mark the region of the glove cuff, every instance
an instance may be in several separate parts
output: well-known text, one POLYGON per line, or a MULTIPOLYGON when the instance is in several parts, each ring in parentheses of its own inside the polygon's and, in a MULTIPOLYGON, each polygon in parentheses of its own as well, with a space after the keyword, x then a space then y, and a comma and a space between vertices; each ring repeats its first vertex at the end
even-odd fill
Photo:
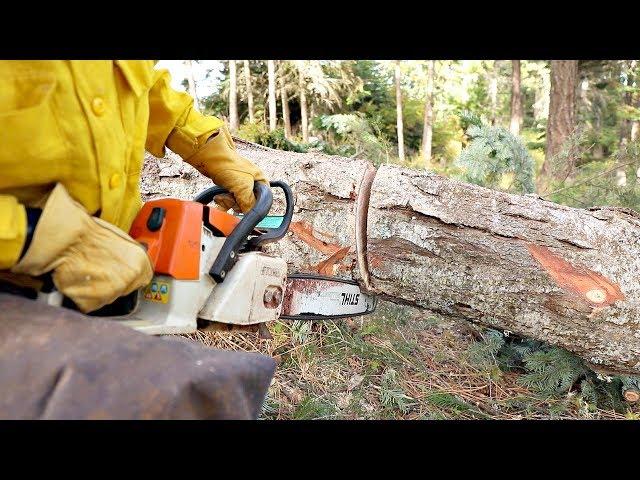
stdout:
POLYGON ((68 249, 83 234, 90 217, 81 205, 72 199, 62 184, 58 183, 50 193, 33 233, 31 244, 20 261, 10 269, 14 273, 20 273, 37 276, 49 271, 54 268, 62 260, 61 253, 68 249))
POLYGON ((212 179, 216 184, 215 175, 221 171, 229 168, 240 160, 239 156, 233 145, 232 140, 225 125, 218 130, 218 134, 212 137, 192 155, 184 160, 191 165, 204 175, 212 179))

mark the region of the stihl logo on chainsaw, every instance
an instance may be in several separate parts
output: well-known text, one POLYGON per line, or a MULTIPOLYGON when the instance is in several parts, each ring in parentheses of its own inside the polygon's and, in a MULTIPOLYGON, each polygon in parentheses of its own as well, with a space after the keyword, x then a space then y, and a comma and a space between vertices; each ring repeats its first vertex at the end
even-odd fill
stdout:
POLYGON ((358 293, 344 293, 344 292, 341 294, 342 298, 342 305, 357 305, 359 301, 360 294, 358 293))

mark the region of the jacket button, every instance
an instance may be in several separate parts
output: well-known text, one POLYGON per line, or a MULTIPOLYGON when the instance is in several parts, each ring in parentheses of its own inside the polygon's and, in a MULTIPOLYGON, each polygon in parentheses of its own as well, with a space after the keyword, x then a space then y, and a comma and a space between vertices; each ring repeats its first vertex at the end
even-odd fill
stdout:
POLYGON ((115 175, 112 175, 109 181, 109 187, 112 189, 118 188, 121 184, 121 175, 117 174, 113 174, 115 175))
POLYGON ((106 105, 104 101, 101 97, 95 97, 92 101, 91 106, 93 111, 95 115, 100 116, 104 114, 106 110, 106 105))

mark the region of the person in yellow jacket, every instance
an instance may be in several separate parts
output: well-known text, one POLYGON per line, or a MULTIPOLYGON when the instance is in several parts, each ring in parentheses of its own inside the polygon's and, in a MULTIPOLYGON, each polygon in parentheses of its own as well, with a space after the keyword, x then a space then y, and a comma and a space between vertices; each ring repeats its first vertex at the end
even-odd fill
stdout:
POLYGON ((82 312, 91 312, 148 283, 152 276, 150 262, 143 247, 126 234, 142 205, 139 183, 145 149, 157 157, 163 157, 167 147, 232 194, 239 209, 246 212, 254 204, 253 181, 267 181, 260 169, 237 154, 228 130, 220 119, 201 114, 193 108, 193 99, 187 94, 171 89, 169 72, 155 68, 155 61, 118 60, 114 61, 0 61, 0 274, 0 278, 35 278, 49 271, 57 289, 72 300, 82 312))

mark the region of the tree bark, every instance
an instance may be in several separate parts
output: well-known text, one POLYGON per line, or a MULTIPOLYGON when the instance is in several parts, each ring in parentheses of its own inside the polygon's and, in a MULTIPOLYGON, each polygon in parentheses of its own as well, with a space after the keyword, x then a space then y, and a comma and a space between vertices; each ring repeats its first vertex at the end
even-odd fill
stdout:
POLYGON ((236 60, 229 60, 230 83, 229 90, 229 116, 230 130, 235 133, 237 131, 239 124, 238 120, 237 99, 237 77, 236 60))
POLYGON ((397 133, 398 151, 398 155, 401 160, 404 160, 405 156, 404 149, 403 122, 402 96, 401 85, 401 78, 400 61, 396 61, 394 73, 395 79, 396 100, 397 122, 397 133))
POLYGON ((253 99, 253 94, 252 89, 250 69, 250 65, 248 60, 244 60, 243 63, 244 76, 245 82, 245 86, 247 93, 248 112, 250 124, 255 122, 253 99))
MULTIPOLYGON (((262 168, 268 178, 285 180, 295 192, 296 208, 289 235, 268 247, 268 251, 286 258, 292 272, 313 272, 355 279, 364 287, 384 299, 433 311, 447 318, 462 319, 554 344, 572 351, 600 371, 640 375, 640 230, 640 214, 623 209, 601 208, 586 210, 558 205, 530 195, 518 196, 463 183, 427 172, 385 165, 376 170, 368 161, 311 153, 305 154, 279 151, 237 140, 238 152, 262 168)), ((188 165, 176 159, 174 177, 160 177, 161 167, 174 160, 147 158, 141 185, 145 198, 168 195, 189 199, 212 183, 188 165)), ((275 193, 274 212, 282 209, 282 198, 275 193)))
POLYGON ((511 111, 510 132, 517 136, 520 132, 523 116, 521 88, 521 67, 520 60, 512 60, 512 80, 511 103, 511 111))
POLYGON ((269 115, 269 130, 273 131, 277 128, 276 95, 275 68, 275 60, 267 60, 268 74, 268 93, 269 115))
POLYGON ((187 68, 187 78, 189 93, 193 100, 193 104, 196 111, 200 111, 199 104, 199 100, 197 95, 195 79, 193 73, 193 65, 192 60, 186 60, 185 64, 187 68))
POLYGON ((427 86, 425 108, 424 118, 423 137, 422 148, 425 168, 429 168, 431 163, 432 151, 433 116, 433 102, 434 80, 435 60, 428 61, 427 86))
POLYGON ((288 99, 286 88, 282 87, 281 90, 282 114, 284 123, 285 138, 290 140, 291 136, 291 126, 288 99))
POLYGON ((304 143, 307 143, 309 138, 308 127, 307 99, 306 96, 306 84, 303 70, 300 66, 298 69, 299 81, 299 95, 301 114, 301 122, 302 138, 304 143))
MULTIPOLYGON (((578 78, 578 62, 574 60, 551 60, 551 84, 549 114, 546 135, 546 145, 545 160, 542 167, 540 185, 544 186, 548 181, 551 174, 551 168, 550 163, 553 158, 560 153, 565 143, 575 128, 576 87, 578 78)), ((571 170, 572 164, 566 165, 566 170, 571 170)))

